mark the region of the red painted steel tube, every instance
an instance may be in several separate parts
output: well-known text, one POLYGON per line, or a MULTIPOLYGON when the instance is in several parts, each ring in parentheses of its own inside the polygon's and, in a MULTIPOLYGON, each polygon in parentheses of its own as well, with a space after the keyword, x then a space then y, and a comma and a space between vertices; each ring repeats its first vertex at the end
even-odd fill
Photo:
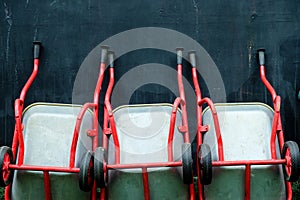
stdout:
POLYGON ((287 181, 285 182, 286 184, 287 198, 287 200, 292 200, 292 183, 287 181))
MULTIPOLYGON (((33 70, 29 78, 26 83, 22 89, 20 96, 20 98, 15 101, 15 119, 16 121, 14 133, 12 145, 12 148, 14 159, 16 159, 17 149, 18 151, 18 146, 20 146, 19 151, 19 155, 18 162, 21 166, 23 164, 24 154, 24 142, 22 130, 22 121, 21 123, 24 103, 26 96, 27 92, 37 75, 39 66, 39 59, 35 58, 33 62, 33 70)), ((5 199, 10 199, 9 195, 11 186, 10 184, 7 188, 6 186, 5 195, 5 199)))
POLYGON ((150 200, 150 193, 149 186, 148 175, 147 168, 143 167, 142 170, 143 185, 144 189, 144 199, 146 200, 150 200))
POLYGON ((277 95, 276 92, 272 86, 267 79, 265 75, 265 67, 266 66, 262 65, 260 67, 260 76, 262 81, 270 93, 272 97, 273 102, 274 101, 277 95))
POLYGON ((274 105, 275 105, 274 114, 272 125, 271 137, 270 141, 270 145, 271 155, 272 159, 276 159, 276 136, 278 132, 278 124, 280 115, 280 111, 278 105, 277 107, 278 103, 280 107, 280 97, 278 96, 276 96, 274 102, 275 102, 274 105))
POLYGON ((174 162, 167 162, 149 163, 142 163, 124 164, 115 164, 109 165, 111 164, 106 165, 106 169, 124 169, 141 168, 147 168, 164 167, 177 167, 182 166, 182 162, 181 161, 178 161, 174 162))
MULTIPOLYGON (((280 148, 280 150, 282 150, 284 142, 284 136, 283 132, 282 127, 280 112, 280 105, 281 103, 280 96, 277 96, 276 92, 265 76, 265 66, 261 64, 260 69, 260 73, 261 79, 264 84, 268 90, 272 97, 274 108, 274 117, 272 127, 271 139, 270 143, 271 147, 271 155, 273 159, 276 159, 276 148, 275 144, 276 140, 276 135, 277 133, 279 142, 280 148)), ((291 184, 290 182, 286 182, 287 198, 289 200, 293 199, 292 198, 292 189, 291 184)))
MULTIPOLYGON (((192 69, 192 74, 193 82, 195 90, 196 98, 197 102, 199 102, 202 98, 201 91, 199 85, 197 74, 197 70, 194 66, 192 69)), ((198 127, 202 125, 202 107, 201 107, 197 105, 197 123, 198 127)))
POLYGON ((49 172, 47 171, 42 172, 44 173, 44 182, 45 198, 47 200, 51 200, 51 188, 50 181, 49 172))
POLYGON ((245 200, 250 200, 250 196, 251 190, 250 191, 251 187, 250 189, 251 183, 251 165, 247 164, 246 163, 245 176, 245 200))
POLYGON ((18 164, 21 165, 23 164, 24 156, 24 140, 22 128, 22 106, 23 103, 21 99, 16 99, 15 104, 15 113, 16 131, 18 136, 19 150, 18 164))
MULTIPOLYGON (((284 143, 284 134, 283 134, 281 118, 280 113, 280 106, 281 102, 280 100, 280 96, 277 96, 275 89, 272 86, 267 79, 265 73, 265 67, 264 65, 260 65, 260 73, 261 79, 264 85, 265 85, 272 97, 274 108, 274 117, 272 127, 271 142, 270 140, 271 148, 271 154, 272 158, 276 158, 276 148, 275 144, 276 140, 276 133, 278 136, 279 143, 280 147, 280 150, 282 150, 284 143)), ((292 198, 292 189, 291 184, 290 182, 286 182, 287 198, 289 200, 293 199, 292 198)))
POLYGON ((105 69, 106 65, 105 63, 101 63, 100 66, 100 70, 99 75, 96 86, 94 94, 94 104, 97 106, 94 109, 94 120, 93 127, 96 133, 96 135, 93 139, 93 150, 95 150, 98 146, 98 136, 99 128, 98 124, 99 114, 99 98, 102 85, 105 69))
POLYGON ((104 107, 103 123, 102 143, 102 147, 105 149, 108 149, 108 141, 107 134, 106 136, 108 129, 109 131, 108 127, 108 123, 109 119, 107 110, 105 106, 104 107))
MULTIPOLYGON (((111 67, 109 70, 110 74, 109 84, 105 95, 105 101, 111 102, 110 101, 110 99, 114 84, 114 68, 111 67)), ((108 112, 106 106, 104 106, 104 116, 103 125, 103 129, 105 132, 108 128, 108 119, 109 121, 108 112)), ((103 132, 103 139, 102 144, 103 148, 107 149, 108 147, 107 135, 103 132)))
POLYGON ((36 77, 37 73, 38 73, 39 63, 39 59, 35 58, 37 59, 34 59, 34 68, 31 75, 23 88, 21 92, 20 98, 22 101, 23 103, 25 100, 25 98, 28 90, 36 77))
MULTIPOLYGON (((285 164, 287 160, 283 159, 273 159, 271 160, 251 160, 231 161, 216 161, 212 162, 212 166, 216 166, 214 167, 221 166, 229 166, 244 165, 246 166, 245 173, 245 199, 248 200, 250 199, 250 195, 251 187, 250 189, 251 181, 251 165, 276 165, 285 164)), ((288 182, 286 182, 287 198, 291 200, 292 198, 292 193, 291 184, 288 182)))
POLYGON ((16 160, 16 156, 18 148, 19 143, 18 140, 18 134, 16 124, 15 125, 13 139, 12 146, 12 150, 14 158, 14 160, 16 160))
POLYGON ((5 188, 5 192, 4 196, 5 200, 10 200, 11 186, 11 184, 6 187, 5 188))
POLYGON ((199 154, 199 148, 202 143, 202 133, 199 131, 197 131, 197 146, 196 153, 197 151, 196 156, 196 167, 197 173, 196 171, 198 179, 197 180, 198 192, 198 196, 199 200, 202 200, 204 198, 203 195, 203 189, 202 184, 199 177, 201 176, 200 171, 200 165, 197 163, 199 163, 199 159, 198 154, 199 156, 198 152, 199 154))
MULTIPOLYGON (((198 196, 199 200, 204 200, 204 193, 202 185, 199 179, 198 181, 198 196), (200 184, 201 187, 199 187, 200 184)), ((200 177, 199 174, 198 177, 200 177)))
POLYGON ((177 111, 180 104, 181 106, 185 105, 184 99, 183 101, 180 97, 177 97, 174 102, 173 104, 171 116, 170 123, 169 131, 168 142, 168 160, 169 162, 173 161, 173 142, 174 134, 176 119, 177 111))
POLYGON ((112 107, 109 101, 105 101, 105 106, 107 110, 109 116, 111 129, 115 147, 115 163, 118 164, 120 163, 120 146, 118 137, 117 132, 116 126, 112 110, 112 107))
POLYGON ((277 96, 276 92, 270 83, 267 79, 265 73, 265 67, 264 65, 260 65, 260 76, 263 83, 265 85, 272 97, 274 109, 274 117, 272 125, 271 142, 270 140, 271 155, 274 160, 276 157, 276 148, 275 144, 276 140, 276 134, 280 133, 279 138, 280 146, 282 150, 282 148, 284 141, 282 129, 281 125, 280 112, 280 105, 281 103, 280 96, 277 96))
MULTIPOLYGON (((94 104, 98 105, 99 101, 99 98, 101 89, 104 76, 105 69, 106 65, 105 63, 100 63, 100 70, 99 75, 96 86, 94 93, 94 104)), ((97 124, 98 126, 98 121, 97 124)))
POLYGON ((214 161, 212 162, 212 166, 229 166, 246 165, 275 165, 284 164, 286 163, 286 159, 273 159, 269 160, 248 160, 230 161, 214 161))
MULTIPOLYGON (((200 132, 200 128, 203 124, 202 123, 202 106, 198 106, 197 104, 197 114, 196 112, 197 118, 197 131, 196 135, 197 143, 197 152, 200 145, 201 143, 202 145, 202 133, 200 132)), ((202 97, 201 93, 201 89, 200 89, 198 80, 197 71, 196 67, 193 67, 192 70, 192 74, 193 82, 195 90, 196 98, 197 102, 201 101, 202 97)), ((198 189, 198 196, 199 200, 200 200, 204 199, 203 194, 203 188, 199 177, 197 181, 198 189)), ((197 176, 200 177, 200 172, 199 165, 196 165, 197 169, 197 176)), ((196 158, 196 163, 200 162, 199 161, 198 159, 199 159, 197 155, 196 158)))
POLYGON ((111 102, 110 101, 110 99, 114 84, 114 68, 110 68, 109 70, 110 74, 109 84, 107 89, 105 97, 105 101, 111 102))
MULTIPOLYGON (((108 111, 106 106, 104 106, 104 110, 103 125, 102 143, 102 145, 104 149, 108 149, 108 139, 106 133, 106 132, 108 129, 109 120, 109 116, 108 111)), ((114 84, 114 69, 112 66, 109 70, 110 74, 109 84, 105 95, 105 102, 110 102, 110 99, 112 91, 114 84)), ((105 193, 106 193, 104 188, 101 188, 100 197, 101 200, 104 200, 106 195, 105 193)), ((118 155, 119 159, 118 160, 118 164, 120 161, 120 155, 118 155)), ((114 152, 116 153, 115 156, 117 158, 116 154, 118 153, 114 152)))
POLYGON ((45 171, 58 172, 75 173, 79 173, 80 169, 78 168, 61 167, 45 166, 38 166, 24 165, 20 165, 10 164, 9 167, 9 169, 18 170, 22 170, 39 171, 45 171))
POLYGON ((106 188, 101 188, 100 195, 100 200, 105 200, 106 192, 106 188))
MULTIPOLYGON (((96 86, 94 93, 94 106, 95 104, 94 111, 94 115, 93 130, 95 131, 95 135, 93 138, 93 142, 92 147, 93 151, 98 147, 99 129, 98 121, 99 119, 99 98, 102 85, 104 77, 104 74, 106 66, 105 62, 102 62, 101 60, 100 66, 100 70, 96 86)), ((94 181, 92 192, 92 200, 95 200, 96 198, 96 181, 94 181)))
POLYGON ((91 192, 91 200, 96 200, 97 198, 97 189, 96 180, 94 180, 94 181, 91 192))
POLYGON ((278 134, 278 138, 280 147, 280 150, 282 150, 284 143, 284 136, 282 128, 281 116, 279 114, 278 126, 278 130, 279 130, 278 134))
MULTIPOLYGON (((185 98, 184 86, 182 80, 182 66, 183 65, 179 64, 177 66, 177 73, 178 87, 181 99, 184 104, 181 104, 182 116, 182 126, 185 127, 186 127, 186 131, 184 134, 184 142, 190 142, 190 137, 188 127, 188 118, 186 109, 185 98)), ((194 199, 194 187, 191 183, 189 187, 190 194, 190 198, 191 200, 194 199)), ((173 133, 174 135, 174 132, 173 133)))
POLYGON ((195 193, 194 184, 192 183, 193 184, 189 184, 190 200, 194 200, 195 198, 195 193))
POLYGON ((215 130, 216 134, 216 136, 218 143, 218 156, 220 161, 222 161, 224 160, 223 143, 220 128, 217 112, 213 103, 210 98, 203 98, 200 102, 199 100, 198 105, 201 106, 205 103, 210 107, 214 123, 215 130))
MULTIPOLYGON (((200 165, 198 164, 196 164, 197 174, 198 180, 197 178, 198 192, 198 196, 199 200, 203 200, 204 198, 203 187, 199 177, 201 176, 200 171, 200 165)), ((197 131, 197 147, 196 152, 197 150, 196 159, 196 163, 199 163, 199 159, 198 154, 200 152, 198 152, 200 144, 202 144, 202 133, 199 131, 197 131)))
MULTIPOLYGON (((185 101, 185 97, 184 86, 182 80, 182 66, 183 65, 179 64, 177 66, 177 76, 178 86, 180 97, 183 101, 185 101)), ((188 120, 186 108, 186 105, 182 105, 184 106, 181 106, 182 116, 182 126, 187 127, 187 131, 184 134, 184 140, 185 144, 187 142, 189 143, 190 141, 188 127, 188 120)))
POLYGON ((79 113, 78 114, 74 130, 72 142, 70 152, 70 162, 69 166, 72 168, 74 167, 75 163, 75 157, 77 145, 79 134, 80 129, 84 115, 88 108, 95 108, 96 106, 95 104, 91 103, 87 103, 83 105, 79 113))

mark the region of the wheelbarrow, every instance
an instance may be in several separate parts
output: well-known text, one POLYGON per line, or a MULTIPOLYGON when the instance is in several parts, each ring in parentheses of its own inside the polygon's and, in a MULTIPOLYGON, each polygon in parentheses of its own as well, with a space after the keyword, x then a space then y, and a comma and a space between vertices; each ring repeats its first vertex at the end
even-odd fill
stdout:
POLYGON ((103 137, 102 146, 97 148, 94 153, 94 175, 98 188, 101 188, 100 199, 147 199, 145 200, 154 199, 194 199, 194 193, 191 146, 189 136, 184 87, 182 81, 182 49, 177 49, 177 77, 180 96, 176 98, 173 104, 164 103, 160 104, 146 104, 124 105, 113 109, 110 100, 111 95, 114 83, 114 56, 113 52, 108 54, 110 66, 109 72, 110 76, 109 84, 105 96, 103 131, 103 137))
POLYGON ((34 68, 30 77, 21 92, 20 98, 16 99, 15 104, 15 127, 13 139, 12 148, 3 145, 0 149, 0 157, 1 171, 0 186, 5 187, 5 199, 48 199, 96 199, 96 185, 93 176, 93 157, 92 152, 98 145, 98 103, 100 91, 106 66, 107 48, 102 48, 100 71, 97 84, 94 95, 94 102, 81 105, 46 103, 35 103, 29 106, 23 111, 24 104, 26 95, 38 72, 41 46, 41 42, 34 42, 34 68))
POLYGON ((266 104, 260 103, 228 103, 214 104, 208 97, 202 98, 197 76, 196 65, 196 56, 195 52, 190 52, 189 57, 192 68, 193 79, 197 100, 197 119, 198 123, 197 140, 197 170, 199 194, 199 199, 273 199, 292 199, 292 193, 291 182, 298 180, 299 176, 300 160, 299 149, 297 143, 292 141, 284 142, 284 136, 282 128, 280 113, 280 98, 265 76, 265 50, 261 49, 258 52, 260 68, 260 76, 263 83, 271 94, 273 102, 273 109, 266 104), (203 104, 209 105, 202 113, 203 104))

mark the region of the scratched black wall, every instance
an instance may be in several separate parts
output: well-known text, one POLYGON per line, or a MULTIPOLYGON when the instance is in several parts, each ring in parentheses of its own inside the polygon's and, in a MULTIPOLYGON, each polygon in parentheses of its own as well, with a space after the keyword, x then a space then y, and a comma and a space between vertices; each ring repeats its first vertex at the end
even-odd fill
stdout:
MULTIPOLYGON (((46 1, 32 0, 2 0, 0 6, 0 144, 11 145, 14 123, 13 101, 18 96, 32 69, 32 59, 31 42, 36 39, 43 42, 44 49, 42 54, 40 71, 34 83, 27 96, 26 105, 37 101, 67 103, 72 103, 72 89, 78 69, 86 56, 94 47, 107 38, 120 32, 139 27, 163 27, 181 32, 198 41, 210 55, 216 64, 223 78, 228 102, 255 101, 267 102, 271 106, 271 100, 266 90, 260 82, 255 54, 255 50, 259 47, 265 47, 267 51, 267 75, 277 91, 282 96, 282 116, 286 138, 300 142, 299 127, 300 104, 297 100, 297 92, 300 88, 299 68, 300 60, 300 0, 231 0, 227 1, 215 0, 158 1, 86 0, 68 1, 54 0, 46 1)), ((117 66, 127 66, 128 68, 117 69, 116 80, 130 68, 143 63, 156 62, 172 66, 176 63, 175 58, 172 54, 160 51, 147 49, 129 53, 117 60, 117 66)), ((132 95, 131 103, 169 102, 174 101, 174 94, 162 86, 151 84, 140 88, 132 95)), ((205 83, 201 80, 205 95, 210 95, 205 88, 205 83)), ((189 71, 185 70, 184 74, 190 82, 189 71)))

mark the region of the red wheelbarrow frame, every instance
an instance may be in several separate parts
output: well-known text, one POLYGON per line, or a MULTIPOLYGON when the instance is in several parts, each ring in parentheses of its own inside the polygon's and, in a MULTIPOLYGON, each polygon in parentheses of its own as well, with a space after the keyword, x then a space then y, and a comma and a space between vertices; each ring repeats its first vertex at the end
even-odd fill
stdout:
MULTIPOLYGON (((25 99, 27 92, 34 80, 38 72, 39 66, 39 59, 40 55, 41 43, 39 42, 34 42, 34 68, 31 75, 23 88, 21 92, 20 98, 15 100, 15 121, 16 121, 12 145, 13 160, 17 159, 17 152, 18 154, 18 163, 16 164, 10 163, 9 158, 7 155, 4 159, 4 163, 2 167, 2 176, 6 177, 11 173, 11 170, 21 170, 42 171, 44 175, 44 180, 45 200, 51 200, 51 192, 49 172, 55 172, 78 173, 80 172, 80 168, 75 168, 75 158, 78 138, 82 120, 86 111, 90 108, 94 109, 93 110, 94 116, 93 129, 88 131, 88 135, 92 138, 92 147, 93 151, 98 145, 98 111, 99 109, 98 104, 101 87, 103 80, 105 68, 106 67, 105 60, 107 52, 107 48, 102 48, 101 62, 100 66, 100 70, 96 87, 94 93, 94 103, 85 103, 78 114, 74 130, 72 142, 70 150, 70 158, 69 167, 38 166, 26 165, 23 164, 24 158, 24 139, 23 134, 22 115, 25 99)), ((5 200, 10 200, 11 185, 10 183, 5 189, 5 200)), ((92 178, 92 182, 93 188, 91 196, 93 200, 97 199, 96 198, 96 185, 92 178)))
MULTIPOLYGON (((170 122, 169 134, 168 139, 168 162, 146 163, 124 164, 120 164, 120 146, 117 131, 110 99, 114 83, 114 52, 108 53, 110 69, 109 68, 110 76, 108 88, 105 95, 104 115, 103 132, 103 141, 102 146, 107 152, 108 146, 108 137, 111 133, 114 141, 115 151, 115 164, 109 164, 105 161, 103 161, 104 174, 108 174, 108 170, 123 169, 127 169, 138 168, 142 169, 142 173, 144 193, 144 200, 150 200, 150 193, 148 179, 148 175, 147 168, 164 167, 174 167, 183 166, 182 161, 173 161, 173 139, 175 126, 176 114, 179 107, 181 107, 182 119, 182 125, 178 130, 183 133, 184 137, 184 143, 190 143, 186 105, 184 87, 182 80, 182 53, 183 49, 179 48, 177 50, 177 77, 178 85, 180 96, 176 98, 173 104, 170 122), (110 128, 108 125, 110 122, 110 128)), ((193 182, 189 184, 190 200, 195 199, 194 186, 193 182)), ((100 195, 100 199, 103 200, 106 198, 106 188, 102 186, 100 195)), ((96 163, 96 157, 95 160, 96 163)))
MULTIPOLYGON (((195 92, 197 100, 197 143, 197 171, 198 181, 197 181, 199 192, 198 196, 200 200, 204 199, 203 189, 203 185, 200 180, 200 167, 198 153, 200 145, 203 143, 203 136, 208 130, 207 126, 203 125, 202 118, 202 114, 203 105, 207 104, 212 114, 218 146, 218 161, 213 161, 211 166, 230 166, 245 165, 245 195, 244 193, 245 200, 250 200, 251 165, 276 165, 283 164, 287 166, 291 165, 291 160, 287 158, 283 159, 276 159, 276 136, 278 136, 280 151, 281 153, 283 148, 284 142, 284 137, 281 120, 280 113, 280 102, 281 104, 280 96, 277 95, 274 89, 270 83, 267 79, 265 73, 264 52, 263 48, 259 50, 260 70, 260 76, 263 83, 268 90, 272 97, 274 112, 274 116, 272 124, 272 130, 271 134, 270 145, 271 159, 267 160, 250 160, 228 161, 224 161, 224 154, 222 137, 217 112, 213 103, 208 97, 202 98, 201 91, 199 85, 197 74, 196 63, 196 55, 194 51, 191 51, 189 54, 190 62, 192 66, 192 73, 193 83, 195 88, 195 92)), ((287 194, 287 199, 290 200, 292 199, 292 191, 291 182, 285 181, 286 188, 287 194)))

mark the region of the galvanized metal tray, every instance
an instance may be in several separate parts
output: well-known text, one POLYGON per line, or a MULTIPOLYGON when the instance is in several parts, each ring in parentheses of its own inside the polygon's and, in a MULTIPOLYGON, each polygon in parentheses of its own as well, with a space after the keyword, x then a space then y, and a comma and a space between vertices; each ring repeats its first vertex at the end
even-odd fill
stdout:
MULTIPOLYGON (((68 167, 69 163, 70 151, 74 129, 76 121, 77 115, 79 113, 81 106, 77 105, 62 104, 40 103, 36 103, 31 105, 24 110, 23 120, 24 130, 24 143, 25 147, 24 158, 24 164, 28 165, 47 166, 55 166, 68 167)), ((44 193, 43 174, 42 172, 30 171, 15 171, 12 186, 12 199, 20 200, 29 199, 45 199, 44 193)), ((89 193, 82 192, 79 187, 77 174, 66 173, 50 172, 51 192, 52 199, 89 199, 89 193)), ((83 154, 88 150, 92 150, 92 142, 91 138, 87 136, 86 131, 92 128, 93 117, 92 112, 86 112, 86 113, 83 119, 78 141, 75 163, 75 167, 79 167, 83 154)))
MULTIPOLYGON (((172 110, 172 104, 142 104, 138 105, 128 105, 119 107, 114 110, 114 114, 120 145, 121 164, 140 163, 167 162, 168 158, 167 150, 170 121, 172 110)), ((174 170, 167 167, 161 167, 159 168, 149 168, 149 178, 150 196, 154 199, 188 199, 188 189, 187 185, 183 184, 181 170, 181 166, 174 170)), ((119 171, 109 170, 109 199, 143 199, 144 197, 141 169, 124 169, 119 171)), ((178 128, 181 124, 181 113, 179 109, 177 112, 173 146, 173 154, 175 160, 181 160, 181 146, 184 142, 183 138, 183 134, 178 131, 178 128)), ((109 140, 108 163, 114 164, 114 153, 113 136, 109 140)))
MULTIPOLYGON (((271 159, 270 148, 270 140, 273 116, 273 111, 268 105, 260 103, 226 103, 224 104, 215 104, 218 113, 224 149, 224 160, 228 161, 237 160, 264 160, 271 159)), ((213 167, 213 179, 211 185, 205 186, 204 195, 206 199, 244 199, 244 166, 230 166, 226 167, 213 167)), ((272 166, 268 165, 263 165, 259 166, 251 166, 251 199, 285 199, 286 192, 283 174, 281 165, 272 166)), ((209 131, 204 135, 203 142, 207 144, 211 147, 213 161, 218 160, 217 151, 217 143, 211 111, 205 108, 203 116, 203 124, 209 125, 209 131)), ((280 158, 280 154, 278 142, 276 142, 277 157, 280 158)))

